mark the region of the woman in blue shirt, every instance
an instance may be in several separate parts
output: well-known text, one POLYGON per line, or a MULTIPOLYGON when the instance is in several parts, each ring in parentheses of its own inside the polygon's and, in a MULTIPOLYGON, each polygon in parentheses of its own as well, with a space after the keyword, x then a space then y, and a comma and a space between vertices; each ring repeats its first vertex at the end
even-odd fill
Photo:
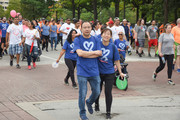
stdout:
POLYGON ((118 35, 119 35, 119 39, 116 39, 114 42, 114 44, 117 48, 119 52, 124 58, 125 60, 126 55, 126 51, 129 47, 127 44, 126 40, 123 39, 125 35, 124 34, 123 32, 119 32, 118 35))
MULTIPOLYGON (((102 37, 101 48, 102 52, 102 56, 97 59, 99 59, 98 63, 99 67, 101 82, 100 87, 102 92, 102 86, 104 81, 105 83, 105 90, 106 108, 106 118, 109 119, 111 118, 111 113, 112 95, 112 89, 114 81, 115 74, 114 67, 114 63, 115 63, 117 67, 121 77, 122 77, 123 79, 124 75, 121 71, 120 58, 118 51, 114 44, 110 42, 110 40, 112 36, 112 31, 110 29, 106 28, 102 31, 101 35, 102 37)), ((99 97, 98 97, 95 103, 95 111, 99 111, 99 97)))
POLYGON ((68 68, 68 72, 66 77, 65 77, 64 81, 66 85, 69 85, 68 81, 69 77, 71 77, 72 85, 73 87, 77 89, 77 85, 75 81, 74 72, 74 70, 76 66, 77 55, 78 54, 74 53, 73 49, 74 45, 74 40, 76 36, 77 32, 75 29, 72 29, 69 34, 67 38, 67 39, 64 44, 61 52, 60 53, 59 57, 56 62, 58 63, 64 53, 65 53, 65 64, 66 64, 68 68))
POLYGON ((45 21, 45 25, 42 26, 42 30, 43 42, 42 50, 44 50, 45 46, 46 48, 47 53, 48 51, 48 43, 49 39, 50 29, 48 21, 45 21))

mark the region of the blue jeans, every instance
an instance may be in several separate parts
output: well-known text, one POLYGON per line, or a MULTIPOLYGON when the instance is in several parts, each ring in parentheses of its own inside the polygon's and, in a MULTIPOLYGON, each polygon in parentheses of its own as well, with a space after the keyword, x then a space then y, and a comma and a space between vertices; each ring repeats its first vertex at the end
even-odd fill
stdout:
POLYGON ((87 82, 89 82, 91 87, 92 94, 90 96, 88 100, 87 98, 87 102, 91 105, 94 103, 100 94, 100 76, 89 77, 77 76, 78 80, 79 88, 79 104, 78 102, 79 106, 80 112, 79 111, 80 116, 86 115, 85 102, 86 97, 87 93, 87 82))
POLYGON ((51 48, 53 48, 53 39, 55 42, 55 48, 56 50, 57 42, 57 37, 51 37, 51 48))
POLYGON ((26 44, 25 44, 27 54, 27 58, 28 66, 31 64, 31 59, 33 56, 33 62, 35 62, 38 56, 38 46, 33 46, 33 48, 30 56, 29 52, 30 53, 31 46, 26 44))

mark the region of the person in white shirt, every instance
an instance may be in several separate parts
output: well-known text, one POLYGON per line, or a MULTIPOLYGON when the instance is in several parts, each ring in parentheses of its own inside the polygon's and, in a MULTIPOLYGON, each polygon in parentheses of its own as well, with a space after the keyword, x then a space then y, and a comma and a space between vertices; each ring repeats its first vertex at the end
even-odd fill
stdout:
MULTIPOLYGON (((114 25, 111 29, 113 34, 112 39, 113 37, 113 40, 119 39, 118 33, 121 32, 123 32, 125 35, 125 31, 123 27, 124 26, 120 26, 120 21, 118 17, 114 18, 115 23, 114 24, 114 25)), ((125 39, 126 41, 126 38, 125 39)))
POLYGON ((23 47, 21 43, 22 33, 23 35, 23 30, 22 25, 19 25, 19 21, 18 17, 15 17, 14 19, 14 23, 9 26, 7 30, 6 37, 6 45, 9 46, 10 63, 10 66, 13 66, 13 59, 15 54, 16 56, 17 63, 16 68, 20 69, 21 68, 19 64, 20 53, 21 54, 23 50, 23 47))
POLYGON ((100 24, 97 20, 93 25, 92 29, 90 34, 93 36, 97 37, 100 33, 101 35, 100 24))
POLYGON ((27 55, 28 69, 31 70, 31 59, 33 55, 33 67, 36 68, 36 63, 35 63, 38 56, 38 45, 37 40, 40 40, 40 36, 38 31, 39 30, 35 29, 35 26, 33 22, 29 22, 29 26, 28 24, 29 29, 26 30, 23 34, 23 39, 21 43, 21 44, 24 43, 25 40, 25 44, 27 55), (31 48, 32 46, 32 50, 31 52, 31 48))
MULTIPOLYGON (((78 35, 81 35, 81 30, 79 29, 80 25, 80 24, 79 20, 74 20, 75 28, 74 28, 77 32, 78 35)), ((77 35, 76 34, 76 36, 77 36, 77 35)))
POLYGON ((74 28, 74 24, 72 24, 70 19, 68 18, 66 21, 66 23, 62 25, 60 29, 60 33, 63 33, 63 45, 66 40, 68 35, 72 28, 74 28))

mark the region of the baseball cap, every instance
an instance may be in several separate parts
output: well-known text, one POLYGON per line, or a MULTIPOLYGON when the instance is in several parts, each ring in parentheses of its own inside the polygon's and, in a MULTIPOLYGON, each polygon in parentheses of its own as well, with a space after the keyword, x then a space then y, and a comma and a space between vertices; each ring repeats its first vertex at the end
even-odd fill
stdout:
POLYGON ((114 20, 119 20, 119 17, 115 17, 114 20))
POLYGON ((124 19, 123 18, 123 22, 128 20, 124 19))
POLYGON ((107 23, 112 24, 113 24, 115 23, 111 20, 107 23))

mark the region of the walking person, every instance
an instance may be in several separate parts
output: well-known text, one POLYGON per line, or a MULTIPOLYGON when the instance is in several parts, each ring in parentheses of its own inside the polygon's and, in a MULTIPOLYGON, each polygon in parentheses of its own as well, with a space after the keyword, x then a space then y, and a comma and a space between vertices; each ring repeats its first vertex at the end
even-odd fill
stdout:
POLYGON ((132 27, 130 22, 128 22, 129 32, 130 44, 133 48, 134 50, 135 46, 135 42, 134 35, 134 31, 133 27, 132 27), (133 45, 133 43, 134 43, 134 44, 133 45))
POLYGON ((65 54, 65 58, 64 56, 66 66, 68 67, 68 72, 64 80, 64 82, 66 85, 70 85, 69 84, 68 80, 70 76, 72 83, 72 87, 77 89, 77 85, 75 81, 74 72, 76 65, 77 57, 77 53, 73 52, 74 44, 74 40, 76 36, 77 32, 75 29, 72 29, 69 34, 66 41, 65 42, 61 51, 59 57, 56 62, 58 63, 59 61, 63 55, 64 54, 65 54))
POLYGON ((22 25, 19 25, 19 21, 18 17, 15 17, 14 19, 14 23, 9 26, 7 30, 6 37, 6 46, 9 46, 10 63, 10 66, 13 66, 13 59, 15 54, 16 56, 17 63, 16 68, 20 69, 21 68, 19 64, 19 62, 20 54, 21 54, 23 50, 23 46, 19 43, 21 43, 21 39, 23 34, 23 30, 22 25))
POLYGON ((155 46, 155 58, 157 56, 156 51, 157 51, 158 39, 158 27, 156 26, 156 22, 154 19, 151 24, 152 24, 152 25, 148 27, 147 31, 148 41, 148 56, 151 57, 150 50, 152 45, 155 46))
POLYGON ((48 52, 48 45, 49 39, 50 29, 48 21, 45 21, 45 25, 42 26, 42 34, 43 40, 42 44, 43 42, 42 46, 42 50, 44 50, 44 48, 46 48, 46 52, 48 52))
POLYGON ((53 50, 53 41, 55 43, 54 48, 55 51, 57 51, 56 46, 57 48, 57 25, 55 25, 55 20, 52 20, 52 25, 50 27, 51 35, 50 33, 51 39, 51 50, 53 50))
MULTIPOLYGON (((112 37, 114 41, 119 38, 118 34, 119 32, 123 32, 125 35, 125 31, 123 27, 123 26, 120 25, 120 19, 118 17, 114 18, 114 20, 115 22, 113 27, 111 28, 113 36, 112 37)), ((125 39, 126 39, 126 38, 125 37, 125 39)))
MULTIPOLYGON (((123 23, 122 26, 124 27, 125 33, 125 34, 127 41, 128 46, 130 46, 129 37, 130 30, 129 29, 128 24, 127 26, 128 23, 126 19, 123 19, 123 23)), ((131 49, 131 47, 129 47, 128 52, 129 56, 130 55, 132 54, 131 49)))
POLYGON ((176 58, 176 62, 175 60, 177 67, 177 72, 180 73, 180 18, 178 18, 177 21, 177 26, 173 27, 173 28, 171 32, 174 36, 175 42, 177 53, 176 52, 177 56, 175 56, 176 58))
POLYGON ((90 23, 88 22, 83 22, 81 28, 83 34, 78 37, 75 38, 74 43, 74 52, 75 50, 78 56, 77 59, 77 75, 79 87, 79 103, 78 101, 80 112, 79 111, 80 117, 80 119, 83 120, 88 120, 87 115, 86 117, 85 100, 89 113, 92 114, 93 114, 93 110, 92 105, 100 94, 100 78, 99 73, 98 62, 97 57, 101 56, 102 54, 100 43, 96 37, 90 35, 91 30, 92 28, 90 23), (89 98, 86 101, 87 89, 87 81, 88 83, 89 81, 92 92, 89 98))
POLYGON ((71 19, 67 18, 66 23, 63 24, 60 29, 60 33, 64 34, 63 35, 62 41, 63 45, 66 40, 68 35, 72 28, 74 28, 74 26, 71 22, 71 19))
MULTIPOLYGON (((102 42, 99 44, 101 44, 102 56, 97 59, 99 59, 98 62, 100 74, 101 81, 100 85, 100 89, 102 92, 102 87, 104 82, 105 84, 105 92, 106 110, 106 119, 111 119, 111 114, 112 96, 112 89, 114 81, 115 76, 114 63, 115 63, 117 67, 121 77, 122 77, 123 79, 124 75, 121 71, 120 58, 118 51, 114 44, 110 42, 110 41, 112 37, 112 31, 110 29, 106 28, 102 31, 101 36, 102 34, 102 42)), ((96 100, 95 105, 95 111, 100 111, 99 106, 99 96, 96 100)))
POLYGON ((97 37, 100 33, 101 34, 100 28, 100 24, 97 20, 93 25, 93 27, 90 34, 93 36, 97 37))
POLYGON ((164 69, 166 61, 167 61, 167 65, 168 69, 167 71, 168 77, 168 84, 172 85, 176 85, 175 84, 171 79, 172 75, 172 69, 174 54, 174 49, 175 47, 174 42, 174 38, 172 33, 171 35, 171 26, 170 24, 166 24, 165 27, 165 33, 162 33, 159 38, 158 45, 159 61, 159 66, 158 66, 153 74, 153 80, 156 81, 157 74, 164 69))
POLYGON ((32 61, 33 65, 33 68, 36 68, 36 63, 35 63, 38 56, 38 44, 37 40, 41 40, 40 39, 39 31, 35 28, 35 26, 33 22, 29 22, 29 29, 27 29, 23 35, 23 39, 21 43, 19 44, 23 44, 25 41, 25 44, 27 56, 28 69, 31 70, 31 60, 33 57, 33 63, 32 61), (32 44, 33 45, 32 52, 31 50, 32 44))
POLYGON ((140 19, 137 23, 137 25, 135 27, 135 32, 136 30, 135 35, 135 42, 138 42, 139 46, 138 54, 140 58, 141 57, 142 57, 144 45, 145 45, 145 36, 147 28, 145 24, 144 26, 144 19, 140 19))
POLYGON ((4 51, 7 55, 8 54, 7 50, 8 46, 6 46, 6 33, 9 25, 6 21, 6 17, 3 17, 2 22, 1 24, 0 22, 0 29, 2 33, 1 44, 1 46, 0 46, 2 49, 1 53, 0 54, 4 54, 4 51))

